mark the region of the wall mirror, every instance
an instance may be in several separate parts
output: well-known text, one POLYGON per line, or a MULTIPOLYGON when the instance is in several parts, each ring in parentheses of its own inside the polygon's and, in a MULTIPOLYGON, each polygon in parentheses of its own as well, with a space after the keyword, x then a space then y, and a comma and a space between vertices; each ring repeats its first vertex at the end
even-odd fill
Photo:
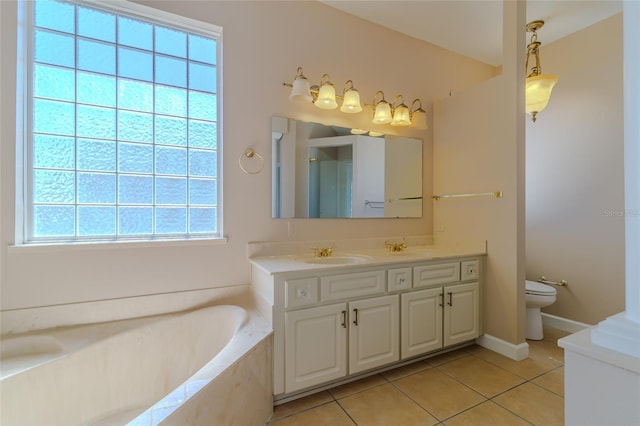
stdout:
POLYGON ((386 135, 377 137, 351 134, 351 129, 273 116, 272 121, 272 217, 277 218, 411 218, 422 217, 422 143, 420 139, 386 135))

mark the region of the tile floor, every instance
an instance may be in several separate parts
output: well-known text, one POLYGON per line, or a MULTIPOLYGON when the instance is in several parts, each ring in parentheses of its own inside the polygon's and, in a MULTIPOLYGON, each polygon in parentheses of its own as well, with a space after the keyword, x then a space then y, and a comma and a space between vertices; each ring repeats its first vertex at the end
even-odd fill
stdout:
POLYGON ((520 363, 475 345, 372 376, 275 407, 273 416, 268 425, 279 426, 302 425, 306 426, 377 425, 389 426, 432 425, 460 426, 467 425, 489 425, 493 426, 530 425, 551 426, 564 424, 564 350, 557 346, 557 339, 569 334, 556 329, 545 327, 545 338, 541 341, 529 341, 530 357, 520 363))

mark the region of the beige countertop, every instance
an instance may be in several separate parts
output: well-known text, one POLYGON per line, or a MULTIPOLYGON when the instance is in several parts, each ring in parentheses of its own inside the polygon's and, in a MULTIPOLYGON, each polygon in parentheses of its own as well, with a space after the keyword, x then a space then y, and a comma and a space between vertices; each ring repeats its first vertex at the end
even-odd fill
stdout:
POLYGON ((428 245, 410 246, 401 252, 392 252, 383 248, 344 249, 334 248, 330 257, 314 257, 312 252, 297 254, 258 255, 248 258, 252 265, 272 275, 276 274, 305 271, 320 271, 350 269, 354 267, 362 267, 411 263, 482 255, 486 255, 486 245, 484 241, 480 244, 472 244, 456 247, 443 247, 435 245, 428 245))

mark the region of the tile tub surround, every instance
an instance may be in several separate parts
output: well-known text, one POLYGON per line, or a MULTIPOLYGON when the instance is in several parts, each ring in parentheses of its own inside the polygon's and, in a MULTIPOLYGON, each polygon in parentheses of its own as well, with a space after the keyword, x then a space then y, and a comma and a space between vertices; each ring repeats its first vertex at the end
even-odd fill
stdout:
MULTIPOLYGON (((237 306, 215 306, 184 313, 51 330, 50 336, 59 342, 61 351, 49 354, 51 358, 34 367, 20 372, 12 371, 0 381, 2 392, 2 423, 13 424, 123 424, 135 417, 134 424, 154 425, 165 420, 171 422, 173 413, 179 413, 179 419, 200 419, 203 425, 222 415, 245 419, 248 424, 262 424, 271 414, 271 328, 257 312, 245 310, 237 306), (250 400, 254 409, 250 410, 227 404, 210 405, 211 395, 222 395, 235 400, 250 400)), ((21 356, 14 350, 9 360, 2 360, 3 374, 6 362, 30 361, 29 353, 21 356)))
POLYGON ((0 312, 0 335, 5 336, 11 334, 23 333, 37 330, 121 320, 184 311, 205 306, 225 304, 239 305, 251 310, 253 306, 253 298, 249 284, 245 285, 213 288, 180 292, 95 301, 49 306, 10 310, 0 312))
POLYGON ((564 360, 562 348, 558 347, 556 341, 569 333, 545 326, 545 338, 541 341, 529 341, 530 357, 522 361, 515 361, 478 346, 471 346, 369 377, 275 407, 269 426, 378 425, 444 425, 448 426, 481 425, 520 425, 559 426, 564 424, 564 360))

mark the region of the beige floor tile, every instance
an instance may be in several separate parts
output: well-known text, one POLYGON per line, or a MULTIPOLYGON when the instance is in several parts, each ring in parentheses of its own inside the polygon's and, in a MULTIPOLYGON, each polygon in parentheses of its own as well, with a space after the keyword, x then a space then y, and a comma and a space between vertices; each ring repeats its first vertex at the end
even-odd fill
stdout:
POLYGON ((400 425, 404 426, 417 425, 431 426, 439 421, 391 384, 387 384, 372 388, 348 397, 341 399, 338 403, 359 426, 380 425, 400 425))
POLYGON ((564 397, 564 367, 560 367, 532 380, 532 382, 554 393, 564 397))
POLYGON ((487 400, 478 393, 460 383, 436 369, 428 369, 391 383, 437 418, 441 420, 448 418, 480 403, 487 400))
POLYGON ((302 398, 283 404, 274 407, 274 413, 270 421, 272 421, 297 413, 301 412, 320 405, 325 404, 334 400, 328 392, 324 391, 302 398))
POLYGON ((423 360, 404 366, 400 367, 381 373, 384 378, 390 381, 396 380, 410 375, 424 370, 428 368, 432 368, 427 360, 423 360))
POLYGON ((512 373, 474 356, 458 359, 438 367, 442 371, 451 376, 485 396, 489 398, 514 387, 524 382, 524 379, 512 373))
POLYGON ((506 426, 526 426, 531 424, 500 406, 490 401, 487 401, 445 421, 443 425, 450 426, 469 426, 488 425, 497 426, 501 425, 506 426))
POLYGON ((345 412, 340 408, 336 402, 332 402, 311 409, 276 421, 270 424, 278 426, 354 426, 353 422, 345 412))
POLYGON ((508 371, 528 380, 532 379, 536 377, 558 368, 558 363, 555 361, 539 357, 534 358, 532 357, 519 361, 513 360, 495 352, 487 350, 482 352, 476 352, 474 356, 491 363, 508 371))
POLYGON ((527 340, 529 347, 529 356, 532 358, 548 360, 557 364, 558 366, 564 364, 564 351, 561 347, 557 346, 557 343, 544 340, 537 341, 527 340))
POLYGON ((362 391, 372 387, 378 386, 389 382, 380 375, 376 374, 350 383, 345 384, 329 390, 328 391, 335 399, 339 399, 362 391))
POLYGON ((463 350, 471 354, 476 354, 486 352, 490 351, 489 350, 480 346, 476 344, 465 347, 463 350))
POLYGON ((464 349, 460 349, 435 356, 426 360, 430 365, 434 366, 438 366, 459 358, 470 356, 468 352, 464 349))
POLYGON ((494 398, 493 401, 532 423, 536 425, 553 426, 560 426, 564 424, 564 399, 558 395, 531 383, 526 383, 520 386, 494 398))

